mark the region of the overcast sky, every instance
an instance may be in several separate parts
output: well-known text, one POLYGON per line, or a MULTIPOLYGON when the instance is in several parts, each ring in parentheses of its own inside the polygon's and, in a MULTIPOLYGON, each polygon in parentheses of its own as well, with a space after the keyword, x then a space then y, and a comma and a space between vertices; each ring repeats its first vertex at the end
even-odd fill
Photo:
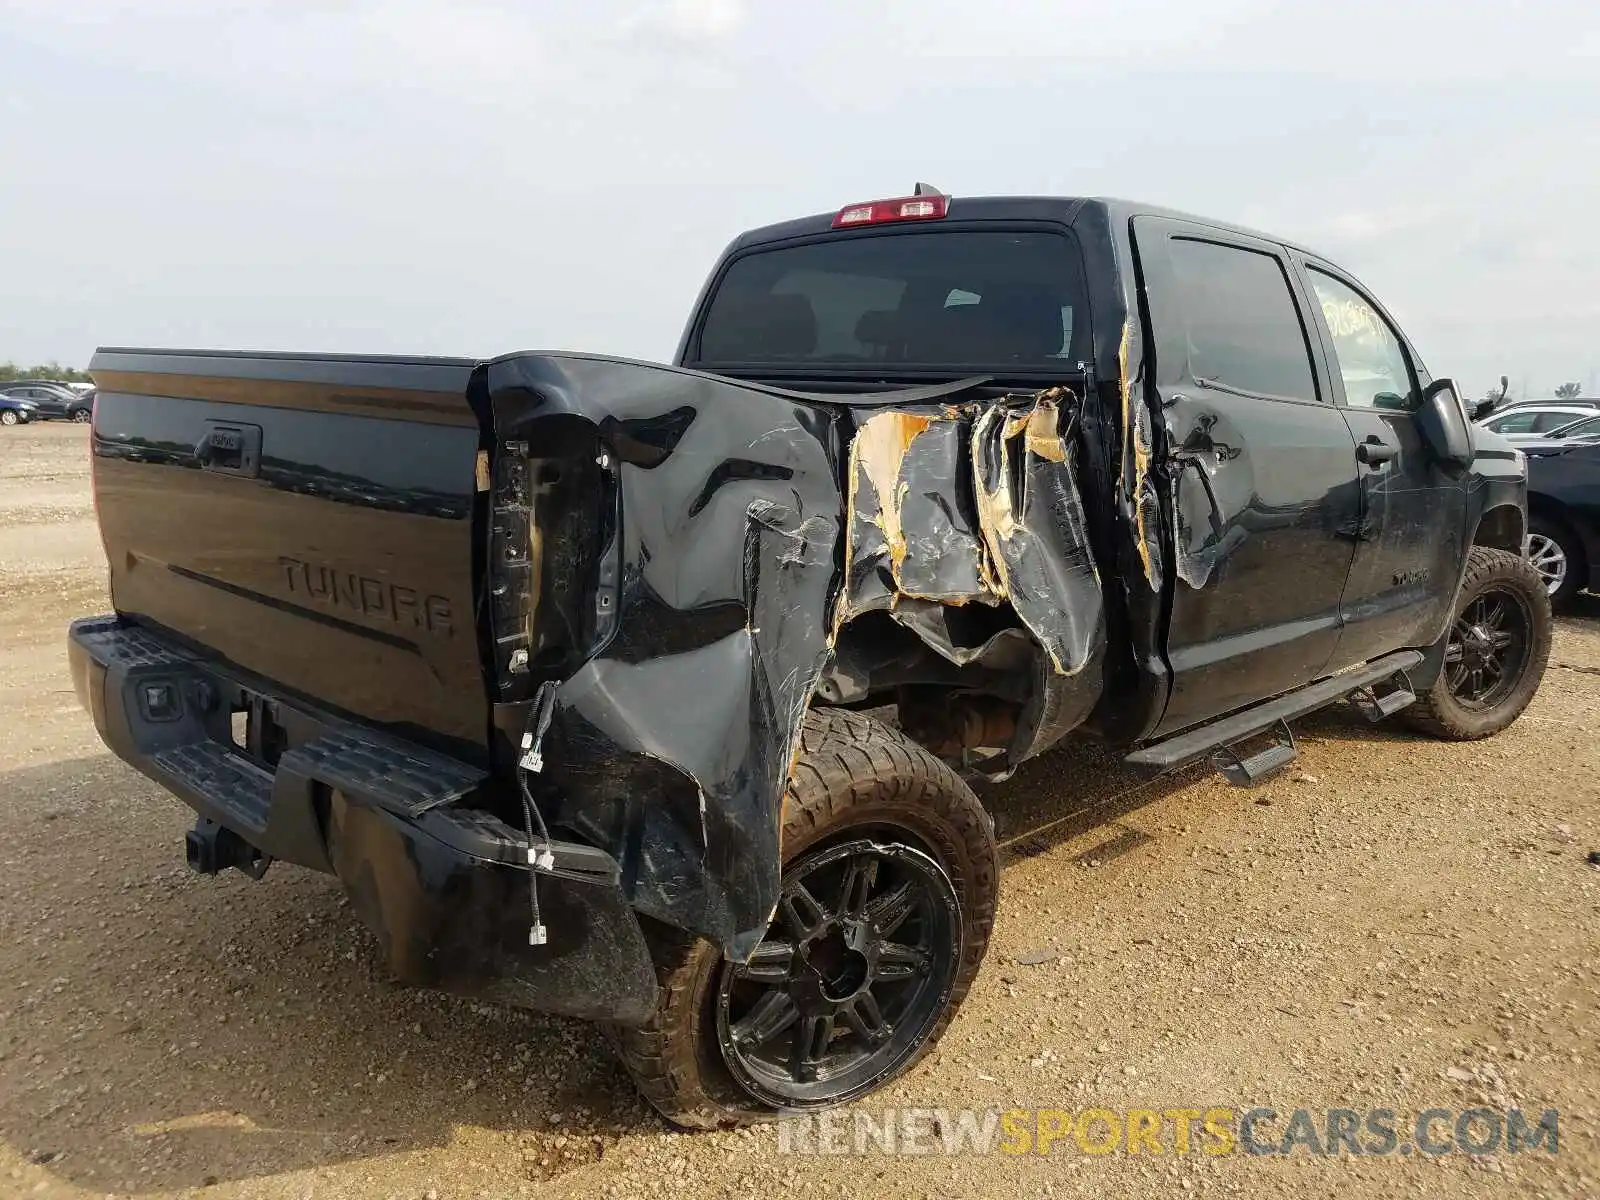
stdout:
POLYGON ((1591 0, 1344 0, 1336 5, 1245 0, 585 0, 329 0, 0 0, 0 358, 84 364, 99 343, 485 355, 517 349, 580 349, 665 359, 715 254, 740 229, 933 183, 954 194, 1112 194, 1247 223, 1310 244, 1360 275, 1397 315, 1435 374, 1455 374, 1476 395, 1505 372, 1532 396, 1571 378, 1600 389, 1600 7, 1591 0))

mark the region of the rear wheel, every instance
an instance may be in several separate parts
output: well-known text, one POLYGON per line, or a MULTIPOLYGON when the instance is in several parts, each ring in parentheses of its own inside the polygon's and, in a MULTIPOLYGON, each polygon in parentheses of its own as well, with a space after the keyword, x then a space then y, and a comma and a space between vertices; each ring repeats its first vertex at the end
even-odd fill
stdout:
POLYGON ((1489 736, 1506 728, 1526 709, 1542 680, 1551 647, 1552 627, 1550 600, 1544 578, 1528 560, 1500 549, 1473 547, 1457 603, 1456 617, 1447 636, 1444 664, 1438 680, 1407 712, 1407 720, 1420 730, 1448 740, 1471 740, 1489 736))
POLYGON ((1587 562, 1581 541, 1566 524, 1548 517, 1535 515, 1530 522, 1526 548, 1527 558, 1542 578, 1553 607, 1561 607, 1587 584, 1587 562))
POLYGON ((784 1110, 821 1108, 862 1097, 901 1074, 938 1040, 967 992, 987 947, 997 897, 998 858, 990 820, 970 790, 944 763, 877 720, 839 710, 822 710, 806 716, 800 757, 784 800, 781 896, 764 939, 747 963, 727 963, 715 945, 674 932, 663 936, 657 948, 660 1001, 654 1017, 643 1027, 612 1030, 621 1057, 647 1099, 668 1119, 682 1126, 705 1128, 756 1121, 784 1110))

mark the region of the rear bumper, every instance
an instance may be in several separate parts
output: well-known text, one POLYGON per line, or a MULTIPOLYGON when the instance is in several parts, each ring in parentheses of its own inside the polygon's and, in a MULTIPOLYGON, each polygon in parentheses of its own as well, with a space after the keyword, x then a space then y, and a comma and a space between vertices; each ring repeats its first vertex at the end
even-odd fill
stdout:
POLYGON ((268 855, 337 875, 361 918, 375 932, 400 980, 565 1015, 627 1023, 644 1021, 655 1007, 656 978, 638 920, 622 894, 617 862, 599 850, 577 843, 555 843, 555 867, 539 873, 539 896, 548 944, 528 946, 530 884, 526 838, 496 817, 456 803, 485 783, 485 772, 416 746, 321 714, 154 632, 112 616, 74 621, 69 634, 69 661, 78 696, 110 750, 184 801, 196 813, 233 831, 268 855), (271 767, 234 746, 231 714, 261 707, 283 741, 271 767))

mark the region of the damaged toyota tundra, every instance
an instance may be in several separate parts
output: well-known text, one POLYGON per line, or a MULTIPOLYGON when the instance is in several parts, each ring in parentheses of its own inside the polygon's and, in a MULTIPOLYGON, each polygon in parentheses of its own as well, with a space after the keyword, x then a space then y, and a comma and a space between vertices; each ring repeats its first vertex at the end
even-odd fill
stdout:
POLYGON ((110 749, 197 811, 185 850, 194 870, 260 875, 276 860, 335 874, 399 980, 600 1022, 647 1099, 674 1123, 702 1128, 854 1100, 891 1081, 938 1041, 983 961, 1000 889, 994 827, 973 789, 1072 737, 1097 737, 1152 775, 1201 761, 1250 786, 1295 757, 1291 721, 1335 702, 1451 740, 1501 731, 1531 702, 1549 657, 1552 619, 1540 578, 1524 558, 1525 464, 1514 447, 1479 427, 1451 380, 1435 379, 1372 293, 1330 261, 1282 240, 1162 210, 1101 199, 953 198, 920 185, 916 193, 761 229, 736 238, 709 276, 671 367, 580 353, 519 353, 489 360, 102 349, 93 361, 92 475, 116 613, 73 623, 69 650, 76 691, 110 749))

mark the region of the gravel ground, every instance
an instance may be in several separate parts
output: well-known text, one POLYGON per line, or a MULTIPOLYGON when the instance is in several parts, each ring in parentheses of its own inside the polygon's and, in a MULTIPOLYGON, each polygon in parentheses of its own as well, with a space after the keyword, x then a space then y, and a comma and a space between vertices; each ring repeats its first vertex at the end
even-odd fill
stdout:
POLYGON ((967 1004, 938 1050, 869 1109, 927 1107, 1394 1109, 1560 1108, 1560 1153, 1322 1158, 1079 1153, 1070 1138, 1049 1155, 805 1157, 780 1154, 776 1130, 680 1135, 646 1111, 589 1026, 391 986, 372 940, 328 877, 277 867, 261 882, 191 877, 181 862, 186 809, 106 753, 74 701, 62 647, 66 621, 108 607, 80 428, 55 423, 0 433, 0 711, 6 723, 0 773, 0 1196, 414 1197, 765 1196, 1600 1196, 1599 872, 1584 861, 1600 844, 1600 600, 1560 623, 1552 669, 1530 712, 1507 734, 1478 745, 1437 745, 1333 711, 1304 723, 1301 760, 1288 775, 1249 793, 1198 772, 1141 786, 1094 747, 1055 752, 988 796, 1007 847, 1002 909, 991 953, 967 1004))

